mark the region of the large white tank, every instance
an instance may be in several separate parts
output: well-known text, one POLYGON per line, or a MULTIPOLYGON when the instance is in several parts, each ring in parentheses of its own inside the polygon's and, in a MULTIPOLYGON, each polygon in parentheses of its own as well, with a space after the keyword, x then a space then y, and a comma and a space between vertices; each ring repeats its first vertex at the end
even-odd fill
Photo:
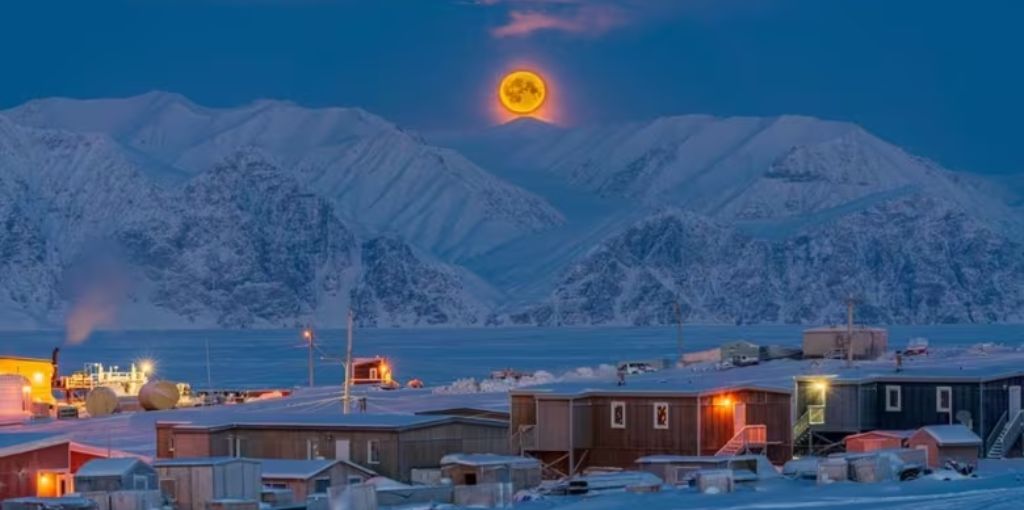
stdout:
POLYGON ((176 384, 168 381, 158 380, 150 381, 143 385, 138 394, 138 401, 142 408, 148 411, 173 409, 177 404, 180 398, 180 394, 176 384))
POLYGON ((110 415, 118 409, 119 404, 119 400, 117 395, 113 389, 106 387, 97 387, 90 391, 86 398, 86 409, 91 417, 98 417, 110 415))
POLYGON ((28 380, 22 376, 14 374, 0 375, 0 423, 9 423, 21 421, 27 418, 31 411, 31 396, 30 392, 26 392, 24 388, 30 388, 30 384, 28 380))

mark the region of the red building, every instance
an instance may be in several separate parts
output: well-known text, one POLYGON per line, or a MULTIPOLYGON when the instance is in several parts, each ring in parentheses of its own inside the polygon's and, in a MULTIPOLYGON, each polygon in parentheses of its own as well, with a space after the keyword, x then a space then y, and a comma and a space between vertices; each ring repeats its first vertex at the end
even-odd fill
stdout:
POLYGON ((19 497, 57 497, 73 491, 73 477, 81 466, 92 459, 109 457, 107 449, 92 447, 71 441, 67 436, 49 433, 39 433, 20 432, 16 433, 0 433, 0 500, 19 497))
POLYGON ((865 453, 882 449, 897 449, 906 447, 907 441, 914 431, 888 430, 876 430, 848 436, 843 440, 847 452, 852 453, 865 453))

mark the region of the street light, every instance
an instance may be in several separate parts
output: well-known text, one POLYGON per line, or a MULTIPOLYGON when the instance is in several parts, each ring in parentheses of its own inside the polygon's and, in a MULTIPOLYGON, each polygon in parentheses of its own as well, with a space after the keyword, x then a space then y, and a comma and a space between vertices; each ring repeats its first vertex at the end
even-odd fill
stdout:
POLYGON ((314 373, 313 356, 314 340, 315 336, 311 327, 307 327, 303 330, 302 335, 304 340, 307 344, 308 348, 308 382, 310 387, 314 387, 314 373))

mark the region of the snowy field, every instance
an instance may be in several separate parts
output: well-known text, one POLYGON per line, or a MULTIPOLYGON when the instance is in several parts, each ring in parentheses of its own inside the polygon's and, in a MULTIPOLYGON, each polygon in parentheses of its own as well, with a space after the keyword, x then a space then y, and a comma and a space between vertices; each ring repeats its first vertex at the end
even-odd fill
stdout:
MULTIPOLYGON (((387 354, 395 360, 399 378, 420 377, 428 382, 428 389, 389 391, 360 387, 355 394, 367 397, 369 413, 406 413, 463 406, 507 410, 506 386, 479 383, 495 368, 510 367, 536 374, 529 382, 583 388, 614 386, 615 374, 607 365, 622 359, 642 359, 674 356, 676 331, 672 328, 629 329, 472 329, 450 330, 365 330, 358 332, 357 354, 387 354)), ((563 509, 596 510, 645 507, 650 510, 687 509, 883 508, 904 509, 1019 508, 1024 496, 1024 462, 1004 461, 984 465, 979 479, 944 481, 926 479, 903 483, 858 484, 842 483, 820 488, 807 481, 778 480, 745 487, 730 495, 706 495, 687 490, 669 490, 656 494, 616 494, 579 498, 552 498, 522 505, 525 510, 563 509)), ((122 362, 143 357, 156 358, 163 376, 204 386, 206 347, 209 341, 214 386, 300 386, 304 384, 306 354, 294 331, 116 332, 98 334, 82 345, 63 347, 65 371, 88 361, 122 362)), ((149 456, 153 455, 155 421, 230 418, 244 419, 246 414, 272 413, 283 421, 293 416, 338 414, 341 371, 333 360, 320 361, 317 388, 298 388, 292 397, 239 405, 119 414, 105 418, 41 422, 6 429, 62 432, 88 444, 149 456)), ((910 337, 927 336, 934 351, 927 357, 907 358, 907 372, 992 371, 1024 370, 1024 326, 943 326, 891 328, 890 348, 902 347, 910 337)), ((893 370, 892 357, 844 368, 842 361, 775 361, 751 367, 721 370, 712 365, 698 365, 628 378, 630 386, 683 388, 739 384, 790 386, 794 375, 816 373, 862 375, 893 370)), ((706 349, 726 340, 745 338, 764 343, 798 344, 800 327, 692 327, 685 329, 686 350, 706 349)), ((0 339, 5 354, 44 356, 63 339, 58 333, 2 333, 0 339)), ((320 332, 323 352, 342 352, 343 331, 320 332)))
MULTIPOLYGON (((676 329, 669 328, 487 328, 465 329, 358 329, 355 339, 356 356, 385 355, 391 358, 398 380, 418 378, 433 386, 465 377, 485 378, 492 370, 508 368, 529 372, 544 370, 555 374, 630 359, 674 357, 676 350, 676 329)), ((0 354, 47 357, 54 346, 62 346, 62 372, 77 370, 90 361, 125 366, 135 359, 151 358, 157 361, 159 377, 188 382, 198 389, 207 385, 206 344, 210 351, 211 380, 214 387, 287 387, 306 384, 307 352, 296 330, 267 330, 215 331, 126 331, 98 332, 81 345, 64 345, 63 332, 0 332, 0 354)), ((926 336, 933 346, 964 346, 991 341, 1012 346, 1024 345, 1024 326, 1014 325, 959 326, 891 327, 890 348, 902 348, 910 337, 926 336)), ((800 342, 801 326, 685 326, 683 347, 687 352, 712 348, 728 340, 745 339, 764 344, 773 343, 797 346, 800 342)), ((345 330, 318 330, 317 384, 340 384, 342 373, 339 361, 344 352, 345 330)))

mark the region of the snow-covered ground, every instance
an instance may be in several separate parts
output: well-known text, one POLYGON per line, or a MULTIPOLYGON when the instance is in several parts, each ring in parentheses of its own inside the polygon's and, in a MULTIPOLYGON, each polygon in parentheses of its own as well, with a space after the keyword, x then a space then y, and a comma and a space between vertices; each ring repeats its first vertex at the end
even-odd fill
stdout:
MULTIPOLYGON (((615 374, 609 365, 623 359, 647 359, 672 356, 675 351, 675 333, 673 328, 589 329, 368 330, 357 333, 357 354, 386 354, 393 358, 399 379, 418 377, 427 381, 427 389, 390 391, 358 387, 356 395, 367 395, 369 413, 404 413, 458 407, 507 409, 507 386, 484 381, 491 370, 508 367, 532 373, 527 384, 558 384, 582 389, 614 384, 615 374)), ((63 356, 65 372, 89 361, 125 363, 144 356, 156 358, 161 376, 205 386, 205 340, 209 340, 213 386, 288 387, 304 385, 306 352, 293 331, 213 332, 115 332, 99 334, 82 345, 64 348, 63 356)), ((289 415, 338 412, 341 371, 332 360, 321 361, 317 388, 300 388, 289 398, 232 406, 143 413, 126 413, 104 418, 30 424, 22 428, 66 432, 82 442, 148 455, 154 452, 154 425, 157 420, 207 418, 213 413, 235 417, 250 413, 272 412, 284 418, 289 415)), ((1024 366, 1024 328, 1007 326, 946 326, 934 327, 892 328, 890 347, 903 346, 910 337, 928 336, 934 351, 930 356, 906 359, 905 370, 1018 370, 1024 366)), ((894 366, 891 358, 870 362, 858 362, 855 369, 843 368, 841 361, 776 361, 753 367, 719 370, 711 365, 700 365, 629 378, 629 385, 679 388, 746 383, 787 387, 798 374, 890 371, 894 366)), ((798 344, 799 327, 692 327, 685 328, 687 350, 705 349, 730 339, 746 338, 765 343, 798 344)), ((5 354, 45 356, 53 345, 60 345, 60 333, 0 333, 0 345, 5 354)), ((342 331, 321 331, 322 350, 327 353, 341 353, 342 331)))

